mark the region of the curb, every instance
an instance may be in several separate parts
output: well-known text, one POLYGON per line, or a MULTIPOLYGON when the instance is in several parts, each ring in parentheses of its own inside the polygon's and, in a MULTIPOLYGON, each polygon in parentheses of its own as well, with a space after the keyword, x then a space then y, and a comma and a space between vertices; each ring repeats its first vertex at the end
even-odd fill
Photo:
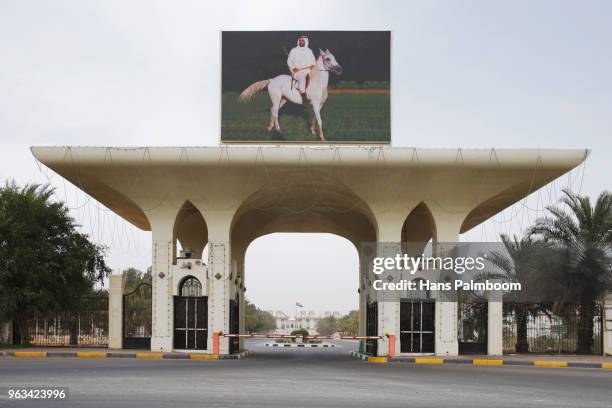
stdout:
MULTIPOLYGON (((228 360, 233 360, 246 358, 248 356, 252 354, 252 351, 247 349, 242 351, 238 353, 227 355, 221 355, 217 356, 219 358, 217 359, 228 360)), ((198 357, 194 357, 194 356, 198 356, 193 354, 192 353, 192 358, 194 358, 198 359, 198 357)), ((203 355, 199 355, 202 356, 206 356, 205 354, 203 355)))
POLYGON ((356 351, 351 351, 349 355, 371 363, 405 363, 425 365, 460 364, 464 365, 485 366, 525 366, 542 367, 565 368, 583 368, 612 369, 612 363, 597 363, 558 361, 524 360, 488 359, 449 359, 433 357, 394 357, 390 358, 384 357, 375 357, 356 351))
POLYGON ((0 352, 0 357, 35 358, 66 358, 95 359, 106 359, 117 358, 124 359, 128 358, 133 359, 175 359, 198 360, 232 360, 244 358, 253 353, 249 350, 243 350, 242 352, 229 355, 206 354, 200 353, 129 353, 107 352, 65 352, 43 351, 10 351, 0 352))
POLYGON ((275 347, 282 348, 286 347, 299 348, 332 348, 336 346, 334 344, 326 343, 313 344, 303 343, 265 343, 266 348, 267 347, 275 347))

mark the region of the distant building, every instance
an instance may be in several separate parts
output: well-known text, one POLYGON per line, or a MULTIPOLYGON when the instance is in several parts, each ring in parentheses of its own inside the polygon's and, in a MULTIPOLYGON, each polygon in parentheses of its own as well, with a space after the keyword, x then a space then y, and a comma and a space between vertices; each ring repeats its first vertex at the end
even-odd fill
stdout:
POLYGON ((319 320, 325 317, 333 316, 337 318, 342 317, 339 311, 325 311, 322 315, 318 315, 313 311, 299 311, 297 316, 290 316, 282 311, 278 310, 271 313, 275 319, 277 328, 276 333, 283 334, 290 334, 293 330, 301 328, 308 330, 309 334, 315 335, 318 334, 317 329, 317 324, 319 320))

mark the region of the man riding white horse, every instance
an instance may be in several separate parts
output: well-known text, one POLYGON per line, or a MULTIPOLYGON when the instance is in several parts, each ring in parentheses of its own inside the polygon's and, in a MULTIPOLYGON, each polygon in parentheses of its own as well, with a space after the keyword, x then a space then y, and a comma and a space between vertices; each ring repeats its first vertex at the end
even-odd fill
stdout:
POLYGON ((297 88, 301 95, 304 102, 308 102, 309 100, 306 91, 308 80, 308 75, 310 70, 316 63, 316 59, 312 51, 308 46, 308 36, 300 36, 297 41, 297 46, 291 50, 288 56, 287 63, 292 74, 293 79, 295 79, 297 83, 297 88))
POLYGON ((308 101, 312 106, 314 117, 310 124, 310 132, 314 135, 316 134, 315 119, 318 126, 320 140, 325 142, 321 113, 321 109, 327 99, 330 72, 338 75, 342 74, 342 67, 329 49, 323 50, 319 49, 319 57, 315 59, 313 53, 307 46, 307 40, 304 36, 298 39, 298 46, 291 50, 287 62, 295 76, 279 75, 273 78, 257 81, 248 86, 239 96, 240 102, 249 102, 257 92, 267 89, 272 105, 270 109, 270 119, 267 131, 275 130, 281 134, 281 128, 279 122, 279 110, 288 102, 304 106, 308 101), (306 75, 310 76, 310 85, 306 83, 306 75), (298 87, 294 86, 295 77, 298 81, 298 87))

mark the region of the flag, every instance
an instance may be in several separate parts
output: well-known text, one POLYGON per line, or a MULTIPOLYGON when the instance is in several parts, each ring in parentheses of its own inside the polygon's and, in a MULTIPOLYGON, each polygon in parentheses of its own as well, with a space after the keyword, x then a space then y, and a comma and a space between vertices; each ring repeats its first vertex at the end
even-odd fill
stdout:
POLYGON ((302 304, 298 302, 296 302, 296 307, 303 307, 303 304, 302 304))

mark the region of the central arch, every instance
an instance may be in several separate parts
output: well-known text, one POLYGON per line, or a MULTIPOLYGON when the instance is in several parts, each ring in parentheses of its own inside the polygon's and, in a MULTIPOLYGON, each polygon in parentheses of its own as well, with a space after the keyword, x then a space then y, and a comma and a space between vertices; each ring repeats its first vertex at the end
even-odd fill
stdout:
MULTIPOLYGON (((345 238, 355 246, 359 255, 362 242, 377 242, 377 226, 373 213, 366 203, 347 186, 337 182, 332 184, 325 180, 318 182, 308 182, 277 186, 268 186, 259 190, 246 199, 238 209, 232 221, 230 240, 232 257, 236 274, 236 279, 230 290, 230 298, 237 298, 240 306, 238 316, 240 333, 244 331, 244 285, 246 272, 244 264, 246 249, 258 237, 278 232, 299 233, 329 233, 345 238)), ((365 295, 360 291, 359 309, 360 313, 359 334, 365 334, 365 295)), ((359 288, 362 276, 357 276, 355 290, 359 288)))

